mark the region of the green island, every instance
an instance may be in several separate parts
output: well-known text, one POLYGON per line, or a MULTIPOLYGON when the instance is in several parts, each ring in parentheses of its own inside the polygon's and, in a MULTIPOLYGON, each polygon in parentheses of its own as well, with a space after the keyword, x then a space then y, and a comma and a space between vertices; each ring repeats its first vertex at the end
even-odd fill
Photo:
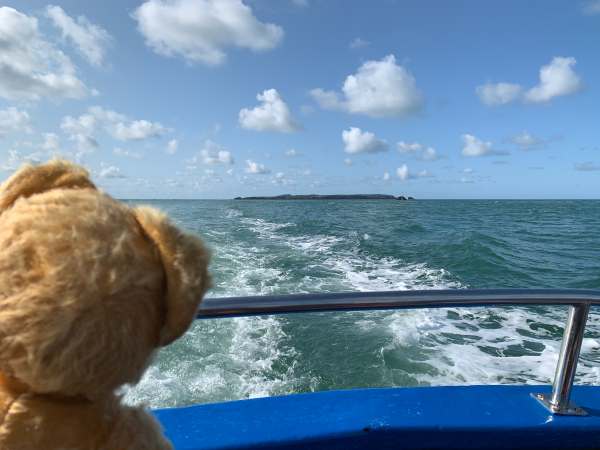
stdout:
POLYGON ((313 194, 303 195, 282 194, 284 195, 272 196, 259 196, 239 197, 235 197, 234 200, 414 200, 414 198, 409 196, 398 196, 383 194, 346 194, 324 195, 313 194))

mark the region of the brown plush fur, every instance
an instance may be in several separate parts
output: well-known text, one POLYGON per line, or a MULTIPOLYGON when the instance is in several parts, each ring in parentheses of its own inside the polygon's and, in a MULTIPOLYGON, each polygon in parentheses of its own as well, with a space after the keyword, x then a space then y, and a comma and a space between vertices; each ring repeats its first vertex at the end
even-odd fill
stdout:
POLYGON ((147 207, 131 208, 98 191, 83 168, 62 161, 56 161, 37 167, 24 167, 0 186, 0 450, 66 449, 81 450, 170 449, 151 416, 141 410, 122 406, 114 391, 125 383, 136 383, 144 372, 155 349, 178 338, 190 325, 202 297, 210 283, 207 268, 209 256, 200 240, 177 229, 162 213, 147 207))

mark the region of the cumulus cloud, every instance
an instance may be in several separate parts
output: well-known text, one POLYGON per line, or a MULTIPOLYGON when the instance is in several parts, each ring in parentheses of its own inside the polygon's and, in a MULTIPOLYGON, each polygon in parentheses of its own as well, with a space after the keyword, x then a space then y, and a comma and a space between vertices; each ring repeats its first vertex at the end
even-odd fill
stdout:
POLYGON ((5 171, 12 171, 16 170, 26 163, 38 164, 47 158, 40 152, 33 152, 28 154, 24 154, 16 149, 8 149, 8 157, 0 165, 0 170, 5 171))
POLYGON ((5 159, 3 163, 0 164, 0 170, 7 171, 13 171, 19 169, 22 165, 26 163, 33 164, 38 164, 47 159, 47 155, 42 152, 37 151, 26 154, 18 150, 14 149, 8 149, 8 158, 5 159))
POLYGON ((344 160, 344 164, 347 166, 352 166, 353 164, 353 163, 352 159, 348 158, 347 158, 345 159, 344 160))
POLYGON ((504 105, 513 102, 519 98, 523 90, 521 86, 517 84, 505 83, 487 83, 476 88, 476 92, 482 102, 487 105, 490 106, 504 105))
POLYGON ((168 130, 159 123, 145 120, 135 120, 128 123, 118 122, 113 124, 109 129, 112 136, 119 140, 126 141, 139 140, 143 140, 154 137, 159 137, 166 133, 168 130))
POLYGON ((554 97, 572 94, 578 91, 582 88, 582 83, 580 77, 574 72, 573 68, 577 62, 574 57, 554 57, 549 64, 541 67, 539 75, 540 79, 540 83, 525 93, 525 101, 536 103, 542 103, 550 101, 554 97))
POLYGON ((411 143, 403 142, 405 141, 401 141, 397 143, 397 148, 400 153, 415 153, 421 150, 422 150, 423 146, 419 143, 415 142, 411 143))
POLYGON ((300 156, 301 154, 300 152, 295 149, 290 149, 285 152, 285 156, 289 157, 293 157, 300 156))
MULTIPOLYGON (((406 164, 402 164, 401 166, 396 169, 396 174, 398 178, 402 181, 406 181, 411 179, 424 178, 432 178, 435 176, 425 169, 419 171, 416 175, 411 172, 406 164)), ((388 172, 384 172, 384 180, 388 180, 389 176, 388 172), (388 175, 386 179, 386 174, 388 175)))
POLYGON ((176 153, 178 148, 178 144, 179 144, 177 139, 173 139, 169 141, 167 145, 166 152, 170 155, 172 155, 176 153))
POLYGON ((477 94, 482 102, 489 106, 493 106, 504 105, 515 101, 519 99, 529 103, 546 103, 556 97, 573 94, 581 89, 583 85, 579 76, 575 73, 574 68, 576 61, 574 57, 554 57, 550 63, 541 67, 539 73, 540 83, 525 92, 519 84, 503 83, 494 84, 490 83, 476 87, 477 94))
POLYGON ((399 141, 397 144, 397 149, 400 153, 405 154, 413 154, 419 159, 427 161, 434 161, 440 158, 435 148, 431 147, 432 146, 427 147, 417 142, 407 143, 409 142, 399 141))
POLYGON ((137 21, 139 32, 144 36, 147 45, 157 53, 164 56, 180 56, 190 63, 201 63, 213 66, 221 64, 226 60, 226 48, 242 48, 257 51, 269 50, 277 46, 282 40, 284 33, 282 28, 274 24, 261 22, 254 15, 250 7, 244 4, 242 0, 147 0, 135 10, 132 16, 137 21))
POLYGON ((246 160, 247 167, 245 168, 245 172, 251 174, 269 174, 271 171, 262 164, 256 162, 251 160, 246 160))
POLYGON ((76 118, 69 116, 64 117, 61 124, 61 129, 68 135, 70 140, 77 142, 79 150, 89 150, 98 146, 95 134, 98 127, 101 127, 115 139, 123 141, 136 141, 159 137, 171 130, 164 127, 159 122, 150 122, 146 120, 130 120, 124 115, 115 111, 103 108, 99 106, 93 106, 88 109, 88 112, 76 118))
POLYGON ((350 154, 363 153, 374 153, 388 150, 388 145, 386 141, 376 138, 375 134, 371 132, 364 132, 359 128, 355 127, 351 127, 347 130, 342 130, 342 139, 345 145, 345 152, 350 154))
POLYGON ((341 110, 349 113, 362 114, 373 117, 408 116, 418 111, 422 105, 422 96, 416 85, 415 78, 403 67, 397 64, 394 55, 389 55, 381 60, 373 60, 365 62, 356 73, 347 77, 343 85, 341 94, 319 88, 311 90, 311 95, 320 106, 325 109, 341 110))
POLYGON ((403 165, 399 167, 396 169, 396 173, 397 177, 404 181, 408 180, 410 176, 409 170, 407 165, 403 163, 403 165))
POLYGON ((300 130, 300 126, 292 116, 288 107, 279 94, 276 89, 264 90, 263 94, 258 94, 256 98, 262 103, 252 109, 243 108, 239 113, 239 123, 244 128, 259 131, 292 132, 300 130))
POLYGON ((0 79, 0 97, 12 100, 37 100, 44 97, 57 98, 82 98, 88 94, 88 90, 84 83, 77 77, 75 67, 69 58, 65 54, 43 38, 38 29, 38 22, 36 18, 25 15, 12 8, 4 6, 0 8, 0 79))
POLYGON ((273 178, 271 180, 273 184, 281 185, 285 186, 290 185, 294 185, 295 181, 291 179, 290 179, 282 172, 277 172, 273 178))
POLYGON ((68 39, 77 49, 92 65, 99 66, 103 63, 105 57, 106 49, 112 39, 110 35, 106 30, 99 26, 90 22, 86 17, 80 16, 75 20, 71 17, 59 6, 49 5, 46 9, 46 14, 57 28, 61 31, 63 38, 68 39))
POLYGON ((493 146, 492 142, 486 141, 481 140, 474 136, 469 134, 463 134, 461 138, 463 142, 462 156, 475 157, 493 155, 507 154, 506 152, 495 150, 493 146))
POLYGON ((579 163, 575 164, 575 170, 580 171, 600 171, 600 164, 597 164, 591 161, 586 161, 588 162, 579 163))
POLYGON ((511 138, 511 142, 518 146, 522 150, 531 150, 540 148, 545 145, 546 141, 540 138, 531 135, 528 131, 524 131, 519 134, 511 138))
POLYGON ((357 49, 364 48, 370 45, 370 42, 359 37, 355 38, 350 42, 349 47, 351 49, 357 49))
POLYGON ((382 179, 385 181, 389 181, 390 180, 390 176, 389 172, 385 171, 387 172, 384 172, 382 179))
POLYGON ((125 175, 122 174, 121 169, 113 165, 109 165, 101 162, 101 167, 98 176, 101 178, 114 179, 121 178, 125 178, 125 175))
POLYGON ((62 131, 68 135, 68 139, 75 142, 80 151, 89 151, 99 146, 94 134, 96 129, 97 121, 96 117, 92 114, 86 113, 76 118, 71 116, 65 116, 62 121, 60 126, 62 131))
POLYGON ((26 111, 19 110, 14 107, 10 107, 0 111, 0 138, 12 132, 17 132, 21 131, 30 132, 30 117, 26 111))
POLYGON ((234 164, 234 159, 230 151, 227 150, 210 140, 206 140, 203 147, 200 152, 201 157, 204 164, 224 164, 229 165, 234 164))

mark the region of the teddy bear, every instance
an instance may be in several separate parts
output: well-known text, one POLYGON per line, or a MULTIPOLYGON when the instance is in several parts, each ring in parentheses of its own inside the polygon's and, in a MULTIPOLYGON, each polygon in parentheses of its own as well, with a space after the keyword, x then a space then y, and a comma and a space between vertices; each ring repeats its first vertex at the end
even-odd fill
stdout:
POLYGON ((160 450, 172 448, 154 417, 143 409, 123 404, 119 393, 123 386, 135 384, 143 374, 156 350, 169 344, 182 335, 193 321, 201 300, 210 285, 208 269, 209 253, 199 238, 180 230, 162 213, 150 207, 133 207, 116 200, 96 188, 85 169, 66 161, 57 160, 37 166, 25 165, 0 186, 0 450, 160 450))

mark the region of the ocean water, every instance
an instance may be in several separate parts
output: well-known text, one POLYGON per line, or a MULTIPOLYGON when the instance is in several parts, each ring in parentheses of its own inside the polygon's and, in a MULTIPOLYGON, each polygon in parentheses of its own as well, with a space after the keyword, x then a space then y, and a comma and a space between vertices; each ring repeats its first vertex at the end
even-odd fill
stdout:
MULTIPOLYGON (((600 288, 600 201, 433 201, 214 201, 145 201, 168 212, 178 224, 201 235, 214 251, 212 266, 215 284, 210 297, 288 293, 457 288, 539 287, 548 288, 600 288)), ((567 308, 559 307, 498 308, 458 308, 349 313, 326 313, 196 321, 188 333, 174 344, 160 351, 140 383, 127 391, 126 402, 165 407, 312 391, 363 387, 474 384, 551 383, 567 308)), ((600 385, 600 315, 593 309, 588 323, 576 382, 600 385)))

